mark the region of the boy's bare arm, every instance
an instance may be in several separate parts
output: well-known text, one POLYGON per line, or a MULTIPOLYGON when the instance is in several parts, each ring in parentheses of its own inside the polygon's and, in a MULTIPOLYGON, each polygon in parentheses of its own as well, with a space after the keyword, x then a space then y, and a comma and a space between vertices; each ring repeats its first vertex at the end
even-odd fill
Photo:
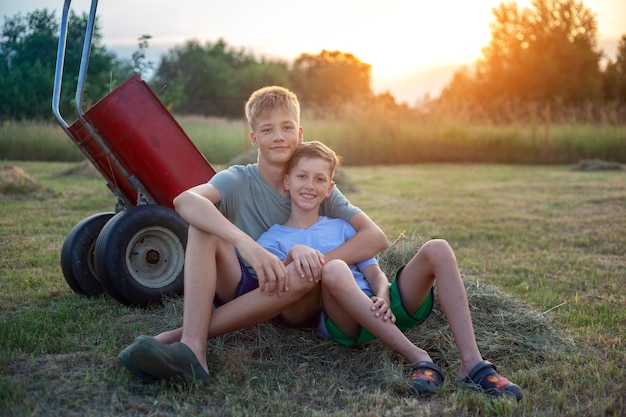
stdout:
POLYGON ((248 235, 242 231, 224 217, 214 203, 221 201, 221 195, 215 186, 211 184, 203 184, 183 192, 174 199, 174 205, 176 210, 181 216, 186 221, 192 226, 206 233, 214 235, 230 243, 238 250, 240 255, 256 271, 261 291, 271 295, 277 292, 280 296, 289 287, 287 271, 282 262, 275 256, 260 246, 248 235))
POLYGON ((215 204, 221 200, 221 195, 218 189, 212 184, 203 184, 185 191, 178 195, 173 201, 175 209, 181 216, 186 221, 191 225, 207 233, 215 235, 235 245, 236 242, 245 241, 247 235, 235 226, 223 216, 221 212, 216 208, 215 204))
POLYGON ((379 264, 373 264, 367 266, 362 272, 365 278, 369 283, 373 293, 378 297, 383 298, 388 304, 390 300, 389 289, 389 282, 386 276, 380 268, 379 264))
POLYGON ((318 282, 321 278, 322 266, 325 261, 325 256, 319 251, 301 244, 295 244, 289 251, 286 259, 282 262, 286 265, 293 262, 295 266, 297 275, 303 279, 307 279, 312 282, 318 282))
POLYGON ((364 213, 360 212, 350 218, 350 223, 356 231, 356 235, 351 238, 338 247, 329 252, 324 254, 326 261, 333 259, 340 259, 349 264, 353 264, 375 256, 380 252, 388 248, 389 243, 383 231, 364 213))
POLYGON ((376 317, 378 317, 385 321, 390 320, 391 322, 395 322, 395 316, 391 310, 389 286, 389 282, 386 276, 380 268, 378 264, 374 264, 366 267, 362 272, 369 284, 375 296, 371 299, 373 303, 371 309, 376 317))

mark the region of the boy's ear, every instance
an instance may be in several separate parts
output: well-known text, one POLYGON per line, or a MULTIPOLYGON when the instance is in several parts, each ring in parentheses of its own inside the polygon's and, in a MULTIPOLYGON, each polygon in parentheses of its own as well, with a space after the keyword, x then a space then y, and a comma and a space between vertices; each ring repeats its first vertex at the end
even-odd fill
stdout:
POLYGON ((284 190, 288 191, 290 189, 289 176, 288 174, 285 174, 283 182, 283 186, 284 190))
POLYGON ((332 190, 335 186, 336 185, 334 181, 331 181, 329 188, 328 187, 327 197, 331 194, 332 190))
POLYGON ((250 133, 250 137, 252 144, 254 147, 254 148, 258 149, 258 144, 256 136, 254 132, 252 130, 250 133))

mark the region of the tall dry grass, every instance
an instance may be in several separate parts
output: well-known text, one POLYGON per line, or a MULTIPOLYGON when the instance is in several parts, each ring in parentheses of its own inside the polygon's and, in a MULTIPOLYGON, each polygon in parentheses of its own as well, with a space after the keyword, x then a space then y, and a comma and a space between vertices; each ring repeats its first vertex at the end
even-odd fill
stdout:
POLYGON ((21 121, 17 122, 5 121, 0 126, 0 159, 4 160, 61 161, 73 162, 82 160, 81 152, 59 126, 51 122, 35 121, 21 121))
MULTIPOLYGON (((539 120, 501 125, 489 122, 470 122, 461 114, 456 118, 436 118, 413 111, 400 112, 373 107, 369 108, 348 108, 331 116, 310 118, 305 113, 302 122, 305 132, 305 140, 322 140, 343 156, 345 165, 410 164, 432 162, 538 164, 570 164, 585 159, 602 159, 626 163, 626 126, 607 123, 549 123, 539 120)), ((6 122, 0 126, 0 159, 9 160, 54 161, 77 161, 83 158, 79 150, 58 126, 52 123, 30 122, 6 122)), ((245 121, 191 116, 176 116, 177 120, 191 139, 212 164, 225 164, 236 156, 251 149, 249 138, 249 129, 245 121)))

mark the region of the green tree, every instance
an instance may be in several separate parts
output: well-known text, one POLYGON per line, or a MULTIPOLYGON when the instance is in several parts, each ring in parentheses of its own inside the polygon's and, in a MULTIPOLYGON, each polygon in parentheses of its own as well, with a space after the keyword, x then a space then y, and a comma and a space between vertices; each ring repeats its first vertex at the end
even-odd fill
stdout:
POLYGON ((451 80, 442 90, 439 98, 451 103, 460 104, 466 103, 467 99, 473 97, 476 93, 476 87, 475 74, 467 67, 465 66, 455 72, 451 80))
POLYGON ((519 101, 558 101, 569 104, 576 104, 598 99, 601 95, 599 64, 601 53, 596 50, 597 24, 595 14, 581 2, 573 0, 531 0, 531 7, 519 9, 516 3, 502 3, 492 10, 496 19, 491 25, 492 37, 490 44, 483 49, 483 58, 477 62, 477 79, 482 101, 488 101, 494 98, 519 101))
POLYGON ((370 100, 373 95, 371 89, 371 65, 360 61, 357 57, 349 53, 323 50, 317 55, 302 53, 294 62, 291 78, 293 86, 303 103, 314 107, 330 109, 346 103, 356 103, 363 100, 370 100))
MULTIPOLYGON (((24 16, 20 14, 5 19, 0 35, 0 119, 48 119, 52 118, 51 104, 59 31, 60 26, 54 12, 43 9, 34 11, 24 16)), ((119 83, 122 78, 129 75, 129 68, 103 47, 101 43, 102 38, 97 21, 94 32, 84 97, 85 103, 91 103, 99 99, 119 83)), ((73 114, 76 85, 86 26, 88 18, 86 14, 79 16, 70 11, 65 64, 65 73, 61 98, 61 110, 64 115, 73 114)))
POLYGON ((18 15, 4 22, 1 34, 0 43, 0 113, 3 119, 12 118, 30 118, 40 116, 45 112, 46 116, 50 116, 50 98, 45 103, 41 99, 43 90, 47 93, 48 98, 51 97, 53 77, 49 73, 55 70, 46 51, 56 50, 56 40, 54 35, 58 30, 54 20, 54 14, 44 10, 32 12, 25 17, 18 15))
POLYGON ((153 68, 154 64, 153 62, 147 60, 146 52, 149 46, 149 41, 152 37, 151 35, 145 34, 138 38, 138 49, 132 54, 131 59, 129 64, 135 74, 139 75, 140 77, 153 68))
POLYGON ((288 79, 288 70, 286 62, 257 60, 252 54, 229 47, 224 40, 220 39, 216 43, 206 42, 203 46, 196 40, 189 40, 184 45, 173 48, 162 58, 152 81, 155 90, 160 91, 161 99, 171 108, 180 113, 210 115, 230 117, 241 117, 243 105, 253 90, 269 84, 284 84, 288 79))
POLYGON ((622 35, 622 36, 618 45, 617 56, 616 62, 619 70, 626 77, 626 34, 622 35))
POLYGON ((603 74, 603 86, 605 97, 609 100, 618 102, 622 104, 626 104, 626 34, 622 36, 618 45, 616 59, 615 61, 609 61, 603 74))
POLYGON ((520 9, 516 3, 502 3, 493 9, 495 20, 491 25, 491 41, 482 51, 483 57, 476 62, 472 73, 466 70, 457 72, 433 107, 441 114, 462 110, 467 118, 505 122, 525 117, 535 121, 539 113, 547 117, 557 117, 560 110, 581 108, 590 102, 600 101, 605 95, 600 68, 601 52, 596 49, 597 25, 595 14, 577 0, 531 0, 531 6, 520 9))

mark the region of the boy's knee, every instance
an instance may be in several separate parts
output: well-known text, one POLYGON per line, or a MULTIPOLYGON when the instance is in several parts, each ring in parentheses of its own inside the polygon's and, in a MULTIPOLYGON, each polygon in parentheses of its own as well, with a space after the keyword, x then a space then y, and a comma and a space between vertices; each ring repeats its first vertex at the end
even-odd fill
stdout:
POLYGON ((352 273, 347 265, 343 260, 335 259, 328 262, 323 266, 322 271, 322 282, 329 285, 334 283, 348 273, 352 278, 352 273))
POLYGON ((452 248, 446 240, 442 239, 432 239, 423 245, 422 249, 425 253, 430 261, 434 263, 444 262, 456 259, 452 248))
POLYGON ((287 271, 289 275, 290 288, 290 292, 300 294, 305 294, 315 290, 319 287, 319 282, 310 281, 299 276, 297 272, 293 263, 287 266, 287 271))
POLYGON ((216 235, 208 233, 192 225, 189 225, 188 229, 187 244, 190 245, 190 244, 202 247, 203 248, 216 248, 223 242, 228 243, 220 238, 216 235))

